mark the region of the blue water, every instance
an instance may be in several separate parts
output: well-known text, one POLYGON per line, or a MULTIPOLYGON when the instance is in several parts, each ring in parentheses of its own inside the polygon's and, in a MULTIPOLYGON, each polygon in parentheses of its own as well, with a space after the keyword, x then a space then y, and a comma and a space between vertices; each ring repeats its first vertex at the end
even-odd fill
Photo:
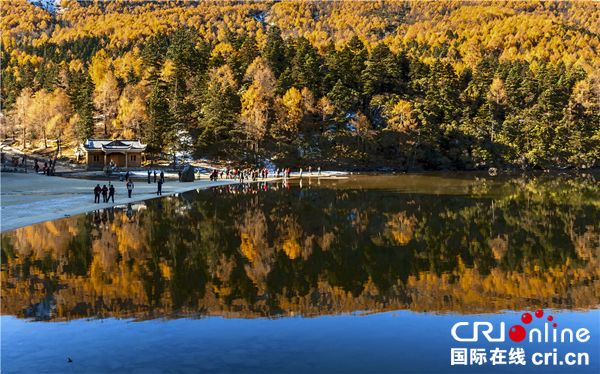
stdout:
MULTIPOLYGON (((2 317, 2 372, 11 373, 441 373, 449 372, 458 373, 596 373, 600 372, 599 357, 600 312, 596 310, 585 312, 546 311, 546 315, 552 314, 560 328, 589 329, 591 338, 585 343, 529 343, 527 339, 520 343, 512 342, 506 335, 506 342, 489 344, 482 336, 478 342, 455 342, 450 332, 456 322, 488 321, 499 328, 501 322, 506 322, 506 329, 520 322, 520 313, 511 312, 489 315, 470 316, 421 314, 403 311, 366 315, 323 316, 315 318, 291 317, 276 319, 227 319, 216 317, 198 319, 156 320, 137 322, 116 319, 94 320, 76 320, 65 323, 30 322, 12 317, 2 317), (531 356, 536 352, 550 352, 557 347, 559 360, 568 352, 589 354, 590 361, 588 366, 532 365, 531 356), (451 348, 484 348, 489 361, 482 365, 451 365, 451 348), (524 348, 526 365, 502 364, 492 366, 490 349, 524 348)), ((543 327, 542 321, 535 318, 529 327, 543 327)), ((496 330, 490 336, 497 337, 496 330)))

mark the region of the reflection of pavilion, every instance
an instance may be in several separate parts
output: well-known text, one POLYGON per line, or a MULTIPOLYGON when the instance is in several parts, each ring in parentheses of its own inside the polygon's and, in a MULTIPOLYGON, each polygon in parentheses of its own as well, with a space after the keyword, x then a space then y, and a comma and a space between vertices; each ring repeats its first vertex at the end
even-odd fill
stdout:
POLYGON ((114 140, 92 139, 88 139, 83 147, 87 154, 86 160, 88 169, 99 168, 103 168, 110 165, 112 160, 117 166, 127 168, 136 168, 141 167, 142 157, 142 152, 146 150, 146 145, 141 144, 140 140, 114 140))

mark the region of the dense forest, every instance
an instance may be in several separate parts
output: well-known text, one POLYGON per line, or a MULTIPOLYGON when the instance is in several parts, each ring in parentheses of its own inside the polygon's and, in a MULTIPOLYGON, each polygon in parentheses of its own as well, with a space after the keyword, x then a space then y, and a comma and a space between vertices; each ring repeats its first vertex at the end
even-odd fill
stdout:
POLYGON ((290 315, 314 316, 356 312, 402 310, 439 313, 487 313, 535 308, 578 309, 596 308, 600 300, 600 209, 597 182, 591 175, 577 177, 545 176, 487 180, 481 178, 455 187, 455 194, 405 193, 344 187, 343 181, 311 180, 306 177, 304 186, 287 188, 283 184, 228 186, 145 201, 129 214, 124 205, 21 228, 2 235, 1 314, 45 320, 118 317, 139 319, 207 315, 274 318, 290 315))
POLYGON ((587 168, 600 166, 600 6, 597 2, 509 1, 498 2, 306 1, 229 1, 217 2, 169 1, 62 1, 57 8, 43 7, 43 2, 3 1, 1 10, 2 50, 2 136, 13 135, 24 147, 47 149, 57 137, 74 149, 86 138, 141 138, 152 155, 190 154, 195 157, 253 162, 273 161, 277 166, 317 164, 335 168, 417 170, 469 170, 493 167, 544 168, 587 168))

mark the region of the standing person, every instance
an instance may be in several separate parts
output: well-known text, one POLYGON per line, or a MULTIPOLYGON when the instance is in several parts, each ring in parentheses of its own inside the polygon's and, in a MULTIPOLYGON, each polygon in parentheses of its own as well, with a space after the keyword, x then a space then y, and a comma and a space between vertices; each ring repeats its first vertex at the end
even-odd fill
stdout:
POLYGON ((302 175, 303 171, 301 167, 299 173, 301 179, 302 179, 302 175))
POLYGON ((134 186, 134 185, 130 178, 126 185, 128 192, 128 197, 131 198, 132 193, 134 186))
POLYGON ((37 173, 38 175, 39 169, 39 165, 36 159, 34 167, 36 175, 37 173))
POLYGON ((160 178, 162 182, 163 184, 164 182, 164 171, 161 170, 160 174, 160 178))
POLYGON ((312 175, 312 166, 310 166, 308 167, 309 173, 309 175, 312 175))
POLYGON ((319 165, 318 170, 318 175, 321 175, 321 169, 319 165))
POLYGON ((104 203, 108 202, 108 196, 107 198, 108 190, 108 189, 106 185, 103 185, 101 192, 102 192, 103 200, 104 203))
POLYGON ((158 182, 157 181, 157 173, 155 169, 154 171, 154 183, 158 182))
POLYGON ((94 189, 94 196, 95 198, 94 203, 99 203, 100 201, 100 193, 102 189, 101 188, 99 184, 97 184, 97 185, 94 189))
POLYGON ((148 184, 152 183, 151 182, 151 172, 152 171, 148 170, 148 184))
POLYGON ((180 169, 178 172, 179 182, 183 181, 182 180, 182 172, 180 169))
POLYGON ((267 168, 265 168, 265 178, 268 178, 268 174, 269 172, 267 168))
POLYGON ((162 197, 162 180, 159 180, 157 186, 158 186, 157 195, 161 195, 162 197))
POLYGON ((126 181, 129 180, 129 171, 127 171, 125 175, 125 179, 126 181))
POLYGON ((109 187, 108 191, 109 193, 106 203, 107 201, 107 204, 112 197, 112 201, 114 204, 114 196, 115 190, 114 185, 110 184, 110 181, 109 183, 109 187))

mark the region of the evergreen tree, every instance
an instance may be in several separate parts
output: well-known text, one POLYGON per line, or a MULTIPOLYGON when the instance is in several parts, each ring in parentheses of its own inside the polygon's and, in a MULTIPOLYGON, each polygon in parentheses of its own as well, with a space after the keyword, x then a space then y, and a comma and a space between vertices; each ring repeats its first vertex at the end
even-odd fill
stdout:
POLYGON ((267 60, 274 74, 276 79, 282 74, 288 64, 286 57, 286 50, 285 43, 281 35, 281 29, 277 26, 271 26, 268 30, 266 43, 263 51, 263 55, 267 60))
POLYGON ((195 94, 197 98, 196 105, 196 113, 198 124, 198 134, 196 144, 196 155, 203 158, 207 154, 219 157, 224 157, 229 153, 232 134, 239 110, 239 99, 236 98, 233 76, 227 73, 227 67, 223 67, 219 71, 215 70, 210 72, 208 81, 195 94))
POLYGON ((148 74, 147 79, 154 84, 159 78, 159 74, 163 66, 168 49, 168 43, 166 35, 161 32, 159 32, 149 37, 142 52, 142 58, 143 64, 148 74))
POLYGON ((147 121, 142 130, 145 140, 148 146, 146 151, 153 156, 158 153, 162 153, 166 146, 173 142, 174 134, 172 126, 172 119, 170 115, 169 106, 167 99, 168 90, 163 81, 157 81, 154 86, 149 99, 146 112, 147 121))
POLYGON ((90 75, 87 75, 84 79, 84 81, 80 83, 76 81, 74 85, 74 91, 71 91, 71 100, 76 111, 79 115, 80 119, 76 125, 76 131, 78 139, 82 142, 93 137, 94 133, 94 118, 95 110, 93 102, 94 86, 90 75))
POLYGON ((254 36, 247 36, 241 46, 239 51, 240 67, 241 71, 245 72, 250 64, 260 55, 260 52, 254 36))
POLYGON ((364 92, 368 97, 385 93, 395 93, 400 86, 400 72, 397 67, 395 57, 389 49, 389 47, 383 43, 379 43, 372 51, 366 64, 366 67, 362 73, 362 78, 364 82, 364 92))

